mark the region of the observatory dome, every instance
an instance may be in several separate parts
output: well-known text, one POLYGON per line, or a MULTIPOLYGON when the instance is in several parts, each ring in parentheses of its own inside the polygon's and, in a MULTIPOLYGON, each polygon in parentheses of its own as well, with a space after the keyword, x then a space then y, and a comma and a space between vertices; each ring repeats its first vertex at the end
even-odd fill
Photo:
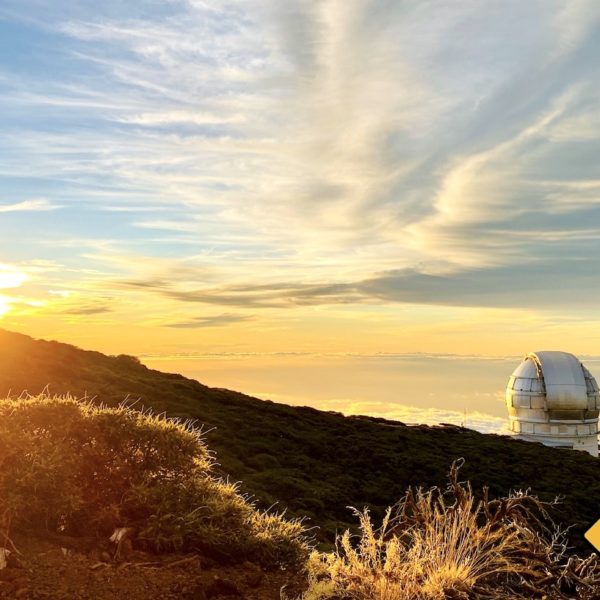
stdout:
POLYGON ((583 364, 572 354, 558 351, 542 351, 528 354, 515 370, 509 380, 506 392, 506 401, 509 417, 509 428, 513 434, 524 440, 541 442, 549 446, 570 448, 586 451, 594 456, 598 456, 598 424, 600 404, 600 392, 595 379, 583 364))

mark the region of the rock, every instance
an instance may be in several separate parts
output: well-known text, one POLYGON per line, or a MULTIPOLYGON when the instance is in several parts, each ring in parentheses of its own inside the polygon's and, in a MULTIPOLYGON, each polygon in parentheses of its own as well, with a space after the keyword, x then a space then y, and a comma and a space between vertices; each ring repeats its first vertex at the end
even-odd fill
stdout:
POLYGON ((112 558, 110 554, 108 552, 104 551, 100 553, 100 556, 101 560, 108 563, 112 562, 112 558))
POLYGON ((245 561, 242 566, 245 572, 245 576, 244 580, 247 585, 251 587, 258 587, 261 583, 263 579, 264 574, 262 570, 259 566, 251 562, 245 561))
POLYGON ((237 596, 241 598, 242 594, 237 585, 231 581, 223 579, 216 575, 210 585, 206 588, 205 597, 208 599, 223 596, 237 596))

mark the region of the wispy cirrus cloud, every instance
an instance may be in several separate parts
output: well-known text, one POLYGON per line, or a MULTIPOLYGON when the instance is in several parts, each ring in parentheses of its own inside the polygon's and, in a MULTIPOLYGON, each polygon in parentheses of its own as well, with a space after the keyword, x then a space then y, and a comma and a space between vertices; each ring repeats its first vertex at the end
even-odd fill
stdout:
POLYGON ((0 213, 21 212, 25 212, 52 211, 62 207, 52 203, 45 199, 29 199, 9 204, 0 203, 0 213))
MULTIPOLYGON (((522 307, 556 312, 590 310, 598 289, 595 257, 600 249, 596 223, 600 215, 598 156, 599 73, 596 60, 600 9, 594 0, 511 2, 491 6, 464 1, 443 5, 331 0, 319 3, 262 1, 186 2, 118 4, 109 1, 93 12, 81 3, 26 11, 17 0, 7 0, 0 13, 30 52, 23 64, 0 63, 1 150, 0 172, 10 198, 38 198, 0 206, 7 223, 4 251, 9 253, 24 219, 36 238, 30 253, 54 256, 61 267, 47 282, 56 288, 61 277, 74 279, 85 294, 108 288, 123 305, 144 298, 162 314, 194 313, 194 304, 268 310, 375 305, 522 307), (49 225, 47 208, 61 206, 61 220, 49 225), (572 289, 587 291, 574 305, 572 289)), ((152 312, 151 323, 165 322, 152 312)))

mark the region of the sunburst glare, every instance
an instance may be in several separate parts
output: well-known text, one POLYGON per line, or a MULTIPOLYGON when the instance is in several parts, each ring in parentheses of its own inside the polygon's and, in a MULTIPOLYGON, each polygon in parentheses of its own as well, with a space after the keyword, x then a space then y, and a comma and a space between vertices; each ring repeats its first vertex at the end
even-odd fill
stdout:
POLYGON ((0 297, 0 320, 10 309, 10 302, 8 298, 1 296, 0 297))
MULTIPOLYGON (((0 289, 9 289, 18 287, 27 280, 27 276, 23 273, 12 267, 0 264, 0 289)), ((0 315, 1 314, 1 307, 0 310, 0 315)))

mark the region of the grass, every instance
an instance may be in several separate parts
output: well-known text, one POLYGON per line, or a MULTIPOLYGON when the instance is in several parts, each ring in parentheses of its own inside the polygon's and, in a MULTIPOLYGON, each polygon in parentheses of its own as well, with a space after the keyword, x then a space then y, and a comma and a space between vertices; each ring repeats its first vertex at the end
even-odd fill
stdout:
POLYGON ((111 357, 56 342, 43 341, 0 330, 0 397, 9 393, 19 395, 24 389, 38 395, 47 385, 53 393, 92 397, 95 402, 117 407, 126 397, 151 410, 204 424, 206 444, 217 453, 219 464, 212 466, 215 473, 242 482, 241 492, 252 494, 261 508, 275 505, 292 517, 307 517, 319 527, 318 536, 324 547, 333 547, 338 532, 355 528, 355 518, 348 506, 368 507, 374 520, 382 521, 387 507, 400 498, 408 487, 444 486, 452 462, 462 457, 468 458, 462 472, 476 491, 488 486, 493 497, 506 496, 511 490, 531 488, 531 493, 548 502, 560 495, 563 502, 552 510, 555 519, 570 530, 570 541, 581 555, 592 551, 582 535, 599 517, 600 461, 584 453, 554 449, 450 426, 446 427, 409 426, 374 418, 347 418, 339 414, 272 403, 227 390, 211 388, 181 376, 150 370, 129 356, 111 357))
MULTIPOLYGON (((137 543, 154 551, 199 552, 226 562, 254 561, 264 566, 307 570, 308 587, 301 600, 523 600, 531 598, 593 600, 600 597, 600 564, 595 554, 583 559, 568 554, 566 534, 555 528, 550 513, 556 513, 556 505, 529 493, 511 492, 499 497, 486 488, 477 494, 469 483, 459 482, 459 466, 454 462, 446 487, 411 487, 398 504, 384 511, 378 527, 369 507, 354 512, 359 521, 358 536, 350 528, 336 538, 335 551, 311 553, 304 524, 258 508, 231 483, 221 477, 218 466, 199 429, 191 421, 161 416, 122 406, 105 407, 91 401, 43 394, 0 400, 0 537, 8 547, 14 531, 39 535, 46 531, 72 537, 93 536, 104 539, 117 527, 134 527, 137 543)), ((436 444, 448 449, 445 429, 413 429, 331 415, 282 407, 288 414, 311 417, 342 425, 338 431, 326 431, 332 440, 354 428, 353 447, 372 439, 364 431, 385 435, 389 431, 435 433, 436 444)), ((262 438, 262 451, 249 458, 273 479, 269 494, 295 483, 300 488, 312 474, 298 469, 291 476, 276 477, 286 457, 267 451, 262 438)), ((514 448, 541 450, 541 456, 564 457, 565 463, 586 468, 598 460, 524 444, 513 444, 514 448)), ((146 370, 132 359, 102 357, 110 365, 124 363, 138 375, 146 370)), ((358 488, 362 483, 357 471, 339 474, 327 489, 349 476, 358 488)), ((306 426, 286 429, 280 421, 277 425, 291 438, 307 430, 306 426)), ((314 439, 305 440, 304 460, 311 464, 314 439)), ((389 462, 378 467, 391 477, 389 462)), ((327 510, 328 498, 322 497, 323 510, 327 510)), ((537 461, 537 468, 550 466, 537 461)), ((377 462, 383 458, 374 450, 377 462)))
POLYGON ((137 533, 137 543, 156 551, 198 551, 226 561, 252 560, 268 567, 302 565, 309 550, 304 530, 299 522, 259 510, 232 484, 214 475, 214 460, 199 432, 192 424, 123 407, 107 408, 65 397, 40 396, 0 400, 0 536, 10 541, 11 531, 17 530, 39 534, 45 531, 72 536, 94 536, 106 539, 117 527, 133 527, 137 533))
POLYGON ((314 553, 309 562, 309 588, 301 600, 437 600, 452 599, 528 600, 532 598, 594 600, 600 592, 600 564, 595 555, 585 560, 565 554, 564 535, 555 529, 546 511, 547 506, 529 494, 515 493, 498 500, 490 500, 485 490, 481 500, 477 500, 469 484, 458 482, 458 465, 453 465, 450 474, 450 483, 446 489, 410 490, 396 507, 388 510, 380 528, 376 529, 367 510, 358 513, 361 532, 356 543, 348 531, 339 539, 336 551, 329 554, 314 553))

